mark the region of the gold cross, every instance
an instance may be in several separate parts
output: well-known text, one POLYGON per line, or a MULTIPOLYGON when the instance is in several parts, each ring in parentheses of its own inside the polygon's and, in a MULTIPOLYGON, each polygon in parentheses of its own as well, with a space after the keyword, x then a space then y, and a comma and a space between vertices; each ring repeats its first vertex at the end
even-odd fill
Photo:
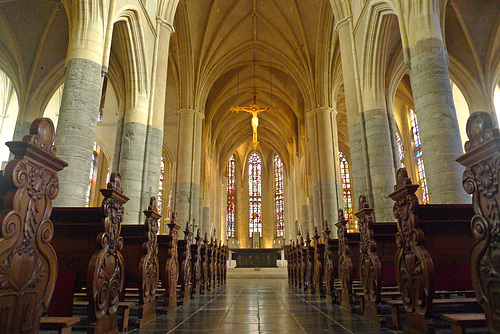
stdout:
POLYGON ((257 128, 259 123, 258 114, 262 112, 271 109, 268 107, 261 107, 257 104, 256 99, 256 92, 254 89, 253 96, 253 104, 252 104, 248 107, 240 107, 238 106, 229 108, 232 112, 236 112, 243 111, 250 113, 252 116, 251 123, 253 130, 253 138, 252 143, 255 150, 259 142, 257 140, 257 128))

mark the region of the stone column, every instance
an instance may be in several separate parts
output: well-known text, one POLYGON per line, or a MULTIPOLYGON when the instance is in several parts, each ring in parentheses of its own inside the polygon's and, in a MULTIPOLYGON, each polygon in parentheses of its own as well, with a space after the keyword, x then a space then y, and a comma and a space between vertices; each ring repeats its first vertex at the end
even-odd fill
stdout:
POLYGON ((365 132, 362 110, 361 94, 358 81, 357 57, 354 40, 352 17, 350 16, 338 22, 335 28, 338 32, 341 55, 344 85, 345 98, 351 158, 351 165, 353 196, 353 203, 362 194, 367 196, 372 200, 370 175, 369 175, 367 146, 365 132))
POLYGON ((433 13, 412 13, 408 30, 410 61, 410 77, 416 113, 418 118, 422 149, 429 194, 430 203, 470 203, 470 197, 463 191, 462 184, 463 168, 455 160, 462 152, 460 134, 453 98, 448 69, 449 63, 447 53, 440 30, 438 8, 435 8, 433 13))
POLYGON ((182 109, 177 112, 178 116, 177 164, 175 179, 172 187, 171 212, 177 212, 178 221, 183 229, 186 221, 194 219, 199 220, 200 179, 202 122, 204 117, 203 113, 190 109, 182 109))
MULTIPOLYGON (((326 221, 331 225, 337 222, 337 210, 341 206, 339 202, 339 190, 341 187, 339 175, 338 148, 338 144, 336 138, 336 113, 331 108, 321 107, 309 112, 307 116, 309 122, 312 122, 316 136, 315 147, 312 149, 316 151, 316 159, 314 162, 317 172, 318 178, 314 179, 312 184, 313 192, 318 198, 318 206, 315 215, 319 219, 314 223, 320 230, 324 221, 326 221)), ((332 237, 336 237, 336 231, 332 230, 332 237)))
MULTIPOLYGON (((144 159, 146 139, 148 129, 147 125, 148 105, 148 98, 144 95, 138 95, 136 105, 127 110, 123 122, 121 142, 119 155, 114 158, 119 160, 119 169, 122 179, 122 186, 124 194, 129 197, 129 201, 126 205, 124 215, 123 224, 137 224, 141 221, 143 205, 142 195, 144 171, 144 159)), ((152 196, 152 189, 148 189, 152 196)))
MULTIPOLYGON (((146 137, 145 155, 142 194, 143 194, 142 204, 147 206, 150 195, 157 196, 158 192, 160 172, 160 163, 163 151, 163 140, 164 120, 167 79, 169 48, 170 38, 174 30, 173 26, 160 18, 157 18, 157 34, 155 42, 154 55, 154 60, 152 72, 152 86, 154 87, 150 101, 150 116, 148 122, 146 137)), ((168 197, 169 193, 164 193, 165 201, 168 197)))
POLYGON ((101 98, 103 78, 107 70, 102 67, 106 27, 106 18, 108 10, 102 2, 92 9, 88 1, 82 0, 75 0, 68 10, 72 12, 73 23, 71 27, 66 69, 66 75, 55 140, 55 145, 58 149, 58 157, 68 163, 68 167, 59 173, 59 195, 54 201, 54 206, 84 206, 86 202, 86 195, 89 182, 90 163, 92 158, 98 114, 101 98))
POLYGON ((320 218, 320 211, 319 196, 318 189, 314 186, 319 183, 319 167, 317 163, 317 134, 315 128, 315 120, 313 112, 308 112, 306 116, 308 139, 308 143, 307 143, 309 155, 310 162, 308 165, 311 169, 310 173, 311 177, 311 187, 312 193, 309 198, 310 202, 310 216, 309 225, 307 229, 310 233, 316 225, 320 218))
MULTIPOLYGON (((387 195, 392 193, 395 182, 395 175, 391 135, 388 115, 386 109, 375 109, 364 111, 368 157, 370 162, 370 174, 373 199, 372 203, 376 220, 381 222, 388 221, 393 221, 393 209, 394 201, 387 195)), ((353 201, 358 199, 353 197, 353 201)))

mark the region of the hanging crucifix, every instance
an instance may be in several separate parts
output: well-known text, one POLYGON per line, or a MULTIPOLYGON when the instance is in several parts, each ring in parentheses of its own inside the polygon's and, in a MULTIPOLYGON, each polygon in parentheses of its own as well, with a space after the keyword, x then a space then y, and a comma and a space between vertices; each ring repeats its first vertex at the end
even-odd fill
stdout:
POLYGON ((238 107, 240 106, 232 107, 229 109, 233 112, 235 112, 244 111, 250 113, 252 116, 251 123, 253 130, 253 138, 252 142, 254 149, 256 148, 258 144, 257 135, 257 130, 259 123, 258 115, 262 112, 271 109, 268 107, 261 107, 257 104, 256 97, 256 91, 254 86, 253 97, 253 104, 252 104, 248 107, 238 107))

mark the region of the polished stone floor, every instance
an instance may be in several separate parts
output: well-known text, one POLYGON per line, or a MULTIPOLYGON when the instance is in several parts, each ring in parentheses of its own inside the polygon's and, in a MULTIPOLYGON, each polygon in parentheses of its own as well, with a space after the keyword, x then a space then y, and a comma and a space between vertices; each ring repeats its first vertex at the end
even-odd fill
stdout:
POLYGON ((328 333, 397 333, 386 329, 379 329, 372 323, 357 315, 342 310, 338 307, 328 305, 325 300, 297 291, 290 289, 286 279, 266 279, 253 278, 249 279, 228 279, 226 285, 210 293, 157 318, 155 322, 134 330, 130 333, 192 333, 196 334, 207 333, 263 334, 328 333))

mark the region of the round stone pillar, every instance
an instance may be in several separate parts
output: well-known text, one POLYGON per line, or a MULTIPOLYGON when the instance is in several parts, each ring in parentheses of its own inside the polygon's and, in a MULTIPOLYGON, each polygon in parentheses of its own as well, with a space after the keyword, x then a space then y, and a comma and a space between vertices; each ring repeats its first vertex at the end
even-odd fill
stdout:
MULTIPOLYGON (((153 65, 153 86, 154 88, 150 102, 152 106, 148 122, 145 152, 145 161, 142 192, 143 196, 142 202, 146 209, 149 202, 149 196, 153 196, 157 197, 159 184, 161 158, 163 151, 163 138, 165 107, 166 88, 167 84, 168 61, 170 37, 174 30, 173 26, 160 18, 157 18, 157 34, 155 42, 155 57, 153 65)), ((165 200, 168 194, 164 194, 165 200)))
POLYGON ((416 113, 418 121, 430 203, 436 204, 453 203, 470 203, 470 197, 463 191, 462 184, 463 168, 454 160, 462 154, 460 133, 454 105, 448 69, 448 57, 442 39, 434 37, 420 40, 409 46, 411 61, 410 77, 416 113))
POLYGON ((75 0, 70 10, 73 21, 71 28, 64 87, 55 139, 55 144, 58 149, 58 157, 68 163, 68 167, 59 173, 59 195, 54 201, 54 206, 85 206, 89 181, 90 165, 92 159, 96 130, 98 113, 101 99, 103 78, 106 72, 102 65, 105 40, 107 9, 103 1, 94 7, 86 0, 75 0))
POLYGON ((177 212, 177 221, 181 228, 185 227, 186 222, 195 219, 199 221, 200 180, 202 123, 204 118, 204 114, 200 112, 190 109, 182 109, 177 112, 178 116, 177 164, 174 178, 175 178, 172 188, 171 209, 172 212, 177 212))
MULTIPOLYGON (((307 113, 308 120, 316 133, 313 150, 317 153, 315 155, 316 159, 313 164, 313 169, 317 176, 313 181, 312 185, 314 197, 316 202, 315 213, 316 220, 315 225, 321 231, 323 227, 323 222, 326 221, 331 225, 337 222, 337 214, 338 208, 342 206, 340 200, 341 187, 338 153, 336 114, 331 108, 321 107, 307 113)), ((332 231, 333 233, 332 237, 336 237, 336 231, 332 231)))

